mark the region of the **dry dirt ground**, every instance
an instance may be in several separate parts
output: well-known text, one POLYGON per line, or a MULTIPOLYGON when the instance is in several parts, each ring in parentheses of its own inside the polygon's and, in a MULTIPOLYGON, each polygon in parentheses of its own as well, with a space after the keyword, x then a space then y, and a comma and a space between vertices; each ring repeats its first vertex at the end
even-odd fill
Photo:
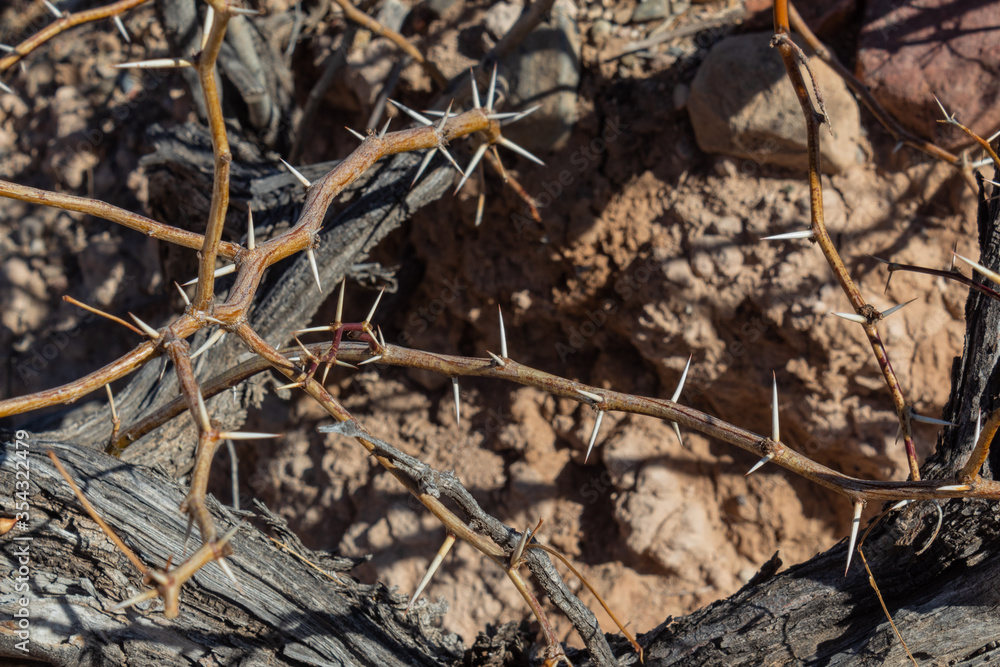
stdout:
MULTIPOLYGON (((420 212, 376 251, 372 259, 397 268, 401 288, 385 300, 379 321, 390 340, 427 350, 483 356, 499 347, 497 305, 503 308, 511 357, 525 364, 608 388, 669 398, 690 355, 694 359, 682 402, 761 433, 768 433, 771 373, 780 386, 782 438, 798 450, 847 473, 869 478, 905 477, 892 406, 869 347, 856 328, 827 314, 848 306, 818 250, 808 242, 766 243, 760 237, 808 226, 808 193, 803 174, 759 165, 748 173, 740 162, 701 153, 673 89, 690 81, 715 34, 673 40, 669 57, 604 60, 650 28, 627 24, 635 3, 579 2, 577 18, 582 44, 577 120, 563 148, 543 154, 545 167, 503 156, 531 195, 549 194, 540 225, 511 222, 524 204, 494 176, 487 179, 484 222, 474 227, 478 182, 420 212), (602 16, 610 16, 612 35, 596 43, 592 28, 602 16), (617 129, 598 151, 589 147, 609 126, 617 129), (574 175, 554 194, 561 170, 574 175)), ((772 466, 744 479, 755 457, 691 432, 679 444, 669 425, 648 418, 606 415, 591 459, 583 459, 595 417, 593 410, 531 390, 476 379, 462 382, 462 422, 456 426, 449 381, 424 374, 370 366, 359 372, 338 369, 329 382, 338 397, 377 435, 438 468, 453 470, 488 511, 520 529, 545 518, 540 538, 570 556, 636 632, 735 592, 777 550, 786 564, 802 561, 847 535, 847 502, 772 466)), ((976 257, 972 193, 953 172, 906 150, 893 154, 885 133, 863 112, 869 160, 844 174, 824 178, 828 223, 861 290, 878 308, 916 299, 881 328, 907 397, 921 413, 937 417, 948 394, 951 359, 961 351, 965 292, 953 284, 926 276, 897 274, 886 291, 886 270, 868 255, 947 268, 953 248, 976 257)), ((187 90, 174 74, 154 79, 111 70, 112 63, 156 54, 163 43, 151 8, 128 15, 134 45, 125 47, 109 22, 76 30, 34 54, 18 81, 19 96, 0 93, 0 177, 29 185, 98 196, 141 211, 145 184, 137 159, 150 148, 143 132, 152 121, 171 123, 196 118, 187 90), (88 150, 76 150, 82 140, 99 137, 88 150)), ((6 201, 0 203, 0 347, 7 352, 1 396, 17 395, 65 382, 110 361, 134 343, 126 331, 100 321, 87 322, 60 298, 67 293, 117 313, 162 303, 166 290, 152 242, 104 222, 6 201), (47 345, 59 348, 40 374, 23 370, 47 345)), ((408 502, 401 488, 355 444, 316 433, 327 418, 303 396, 270 396, 245 428, 287 434, 276 442, 239 444, 240 488, 245 502, 255 496, 286 517, 309 547, 372 557, 354 573, 411 591, 445 536, 437 521, 408 502)), ((460 543, 426 592, 452 606, 445 623, 469 642, 487 624, 527 617, 525 605, 499 570, 460 543)), ((472 1, 457 15, 426 19, 420 38, 449 77, 474 64, 467 42, 490 39, 476 31, 490 3, 472 1)), ((337 89, 356 91, 350 103, 328 96, 301 162, 339 158, 354 145, 342 126, 364 127, 370 108, 347 76, 363 77, 360 59, 337 89)), ((343 26, 332 14, 304 39, 296 89, 300 103, 318 69, 310 60, 335 41, 343 26)), ((430 97, 430 81, 413 65, 404 70, 396 96, 417 107, 430 97)), ((15 1, 0 16, 15 33, 45 19, 40 3, 15 1)), ((225 502, 231 500, 226 453, 216 459, 215 493, 225 502)), ((347 313, 363 314, 374 294, 352 286, 347 313)), ((919 427, 920 455, 934 448, 934 428, 919 427)), ((728 4, 694 5, 686 22, 728 4)), ((567 641, 578 642, 565 623, 558 624, 567 641)), ((469 149, 456 144, 462 162, 469 149)))

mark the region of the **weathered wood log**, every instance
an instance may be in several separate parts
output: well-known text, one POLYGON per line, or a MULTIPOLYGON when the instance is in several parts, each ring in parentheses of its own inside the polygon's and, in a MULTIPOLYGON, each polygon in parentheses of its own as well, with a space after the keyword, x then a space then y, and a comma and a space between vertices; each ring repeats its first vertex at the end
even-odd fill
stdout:
MULTIPOLYGON (((281 534, 285 549, 248 524, 233 537, 234 553, 227 561, 241 584, 237 588, 214 563, 201 569, 182 591, 180 618, 164 620, 159 599, 122 612, 111 608, 145 588, 136 569, 80 511, 72 493, 45 454, 54 451, 80 485, 94 507, 148 566, 162 567, 169 559, 182 560, 187 522, 177 509, 187 491, 173 479, 151 469, 126 463, 87 448, 28 436, 19 438, 25 446, 18 449, 11 433, 4 440, 0 487, 13 493, 19 451, 28 452, 28 522, 3 536, 2 564, 16 576, 0 580, 0 656, 10 659, 32 659, 63 665, 184 665, 196 662, 245 665, 316 664, 440 665, 455 662, 463 648, 458 638, 433 626, 443 609, 427 603, 404 617, 405 598, 380 584, 368 587, 338 573, 355 565, 350 559, 330 559, 305 549, 286 529, 281 534), (15 591, 17 571, 23 563, 28 592, 15 591), (23 629, 15 626, 21 617, 28 621, 23 629)), ((224 531, 239 521, 212 500, 213 515, 224 531)), ((282 521, 258 507, 280 532, 282 521)))

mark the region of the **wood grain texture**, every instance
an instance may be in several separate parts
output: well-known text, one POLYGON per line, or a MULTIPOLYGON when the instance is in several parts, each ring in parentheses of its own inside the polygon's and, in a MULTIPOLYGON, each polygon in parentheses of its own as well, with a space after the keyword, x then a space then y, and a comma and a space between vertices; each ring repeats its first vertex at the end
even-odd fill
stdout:
MULTIPOLYGON (((242 585, 240 591, 214 563, 202 569, 181 593, 181 617, 170 622, 157 613, 162 604, 157 600, 127 611, 111 612, 112 607, 143 589, 140 574, 81 511, 75 498, 44 453, 53 450, 74 476, 95 508, 148 565, 162 567, 167 558, 181 559, 187 520, 177 510, 186 490, 181 484, 154 470, 116 460, 85 447, 30 438, 31 520, 26 530, 15 529, 6 536, 0 558, 6 572, 18 569, 12 546, 14 536, 31 536, 31 657, 58 664, 185 665, 213 659, 218 664, 449 665, 462 654, 460 640, 433 627, 442 609, 426 604, 404 619, 405 598, 381 585, 367 586, 335 572, 353 564, 347 559, 329 560, 296 544, 289 546, 331 573, 327 577, 283 549, 247 522, 233 538, 234 555, 227 560, 242 585)), ((13 578, 0 580, 0 615, 9 620, 17 607, 13 578)), ((14 488, 11 439, 8 433, 1 453, 0 488, 14 488)), ((0 632, 0 656, 23 659, 25 655, 13 647, 19 639, 5 626, 0 632)), ((225 531, 237 521, 212 500, 211 511, 225 531)), ((198 547, 196 530, 187 553, 198 547)))

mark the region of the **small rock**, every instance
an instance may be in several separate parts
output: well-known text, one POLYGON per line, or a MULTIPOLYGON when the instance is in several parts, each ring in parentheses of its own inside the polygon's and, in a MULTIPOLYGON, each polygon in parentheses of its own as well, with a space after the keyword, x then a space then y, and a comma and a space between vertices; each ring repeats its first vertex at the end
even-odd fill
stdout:
POLYGON ((603 45, 611 35, 613 28, 612 24, 608 20, 600 19, 595 21, 590 30, 590 37, 591 41, 594 45, 599 47, 603 45))
POLYGON ((500 2, 493 5, 487 12, 484 18, 484 24, 486 28, 493 37, 498 40, 508 33, 520 15, 522 10, 520 6, 505 2, 500 2))
POLYGON ((463 4, 461 0, 427 0, 426 3, 427 8, 434 12, 438 17, 442 16, 454 6, 463 4))
POLYGON ((396 31, 400 30, 407 15, 410 11, 409 5, 404 3, 399 0, 384 0, 378 15, 378 19, 381 25, 388 27, 396 31))
POLYGON ((708 228, 709 233, 715 233, 732 239, 742 233, 743 229, 742 221, 736 216, 728 215, 713 219, 708 228))
POLYGON ((736 178, 740 172, 731 158, 724 157, 717 160, 713 165, 713 169, 718 176, 725 178, 736 178))
POLYGON ((636 8, 631 18, 631 22, 638 23, 642 23, 665 18, 670 12, 670 4, 669 0, 642 0, 636 8))
POLYGON ((580 80, 580 40, 577 26, 571 15, 575 10, 570 3, 557 1, 552 9, 550 21, 540 24, 505 61, 510 73, 509 109, 517 109, 536 104, 543 105, 536 112, 504 129, 504 134, 510 139, 532 152, 539 153, 557 150, 565 146, 576 120, 578 92, 580 80))
POLYGON ((5 282, 22 290, 36 299, 43 299, 47 296, 44 281, 38 272, 31 269, 28 263, 18 257, 13 257, 6 261, 0 273, 0 283, 5 282))
MULTIPOLYGON (((705 152, 726 154, 797 170, 806 170, 808 163, 806 130, 800 107, 778 53, 769 46, 771 33, 752 33, 725 38, 713 47, 700 67, 692 85, 687 107, 699 146, 705 152)), ((809 63, 824 97, 835 135, 832 139, 826 127, 821 128, 821 154, 823 171, 836 174, 845 171, 858 163, 861 139, 860 116, 857 104, 839 77, 817 57, 811 57, 809 63)))
POLYGON ((860 77, 887 111, 911 130, 949 149, 968 142, 968 137, 958 129, 938 122, 942 117, 934 97, 938 97, 949 112, 982 136, 992 133, 1000 123, 1000 80, 996 65, 1000 60, 1000 44, 993 31, 983 29, 998 24, 998 12, 995 3, 955 2, 948 0, 923 0, 919 3, 900 3, 895 0, 870 0, 866 4, 864 23, 859 36, 858 67, 860 77))
POLYGON ((664 263, 662 267, 663 273, 667 280, 682 287, 688 287, 693 283, 694 277, 690 265, 684 260, 679 258, 675 258, 664 263))

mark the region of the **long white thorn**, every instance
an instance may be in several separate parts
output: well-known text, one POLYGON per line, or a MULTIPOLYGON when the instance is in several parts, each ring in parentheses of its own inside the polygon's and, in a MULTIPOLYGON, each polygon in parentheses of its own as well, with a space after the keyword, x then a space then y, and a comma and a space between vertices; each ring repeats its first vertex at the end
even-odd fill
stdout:
POLYGON ((953 422, 917 414, 911 408, 910 413, 910 419, 913 421, 935 425, 946 426, 957 426, 953 422))
POLYGON ((776 376, 773 372, 772 410, 772 440, 775 442, 780 442, 779 418, 778 397, 776 381, 776 376))
POLYGON ((895 511, 904 507, 912 502, 911 500, 902 500, 899 501, 889 508, 889 511, 895 511))
POLYGON ((248 208, 248 225, 247 246, 249 250, 254 250, 256 246, 255 238, 254 225, 252 213, 252 209, 248 208))
POLYGON ((342 323, 343 309, 346 284, 346 277, 341 281, 335 315, 335 323, 342 323))
POLYGON ((43 0, 44 5, 57 19, 63 17, 63 12, 48 0, 43 0))
POLYGON ((597 415, 585 457, 585 464, 589 459, 589 457, 596 441, 602 420, 605 413, 604 411, 598 411, 597 415))
POLYGON ((134 314, 130 312, 129 314, 139 327, 152 339, 159 339, 161 334, 134 314))
POLYGON ((604 401, 604 397, 598 394, 588 391, 580 389, 576 389, 574 390, 589 401, 596 405, 601 403, 604 401))
POLYGON ((309 261, 314 278, 318 288, 322 293, 322 288, 317 263, 313 249, 310 248, 306 250, 306 254, 309 261))
POLYGON ((187 60, 179 58, 161 58, 157 59, 151 59, 143 61, 137 61, 117 64, 113 67, 120 69, 145 69, 168 68, 176 68, 193 67, 193 63, 187 60))
POLYGON ((851 313, 831 312, 831 314, 846 320, 849 321, 862 324, 867 324, 867 320, 865 317, 855 313, 851 313))
POLYGON ((360 133, 350 128, 345 126, 345 129, 358 139, 363 142, 366 140, 366 137, 360 133))
POLYGON ((455 159, 450 153, 447 148, 442 145, 437 148, 442 151, 442 152, 450 162, 456 169, 464 178, 466 176, 466 172, 462 170, 462 169, 455 159))
POLYGON ((220 568, 236 586, 239 591, 242 592, 243 588, 241 584, 229 566, 225 559, 220 557, 215 559, 216 562, 220 568))
POLYGON ((408 612, 411 607, 417 600, 433 577, 436 572, 456 541, 456 537, 453 533, 448 533, 444 542, 431 562, 424 576, 419 583, 404 611, 404 615, 408 612))
POLYGON ((882 320, 913 302, 917 300, 916 298, 910 300, 892 307, 881 313, 882 320))
POLYGON ((392 119, 389 118, 379 133, 378 138, 383 139, 388 129, 392 119))
POLYGON ((768 454, 763 457, 753 466, 745 473, 745 478, 759 469, 767 463, 772 460, 774 454, 768 454))
POLYGON ((115 403, 110 384, 106 384, 105 387, 108 398, 113 420, 116 421, 118 420, 118 416, 115 403))
POLYGON ((981 413, 981 408, 978 414, 977 419, 975 433, 973 441, 974 445, 977 444, 980 438, 982 428, 981 413))
POLYGON ((978 272, 994 281, 996 283, 1000 284, 1000 275, 993 271, 961 255, 954 253, 955 256, 973 267, 978 272))
POLYGON ((113 17, 113 21, 126 43, 131 43, 131 38, 119 14, 113 17))
POLYGON ((220 438, 234 440, 239 440, 262 439, 283 437, 283 434, 279 433, 251 432, 223 432, 219 434, 220 438))
POLYGON ((525 149, 504 137, 499 137, 498 142, 501 145, 515 152, 540 165, 545 167, 545 162, 525 149))
POLYGON ((174 281, 175 286, 184 300, 186 306, 190 306, 191 302, 188 296, 184 290, 183 290, 182 286, 175 282, 174 281))
POLYGON ((328 325, 321 326, 313 327, 297 330, 293 333, 297 334, 332 331, 332 327, 328 325))
POLYGON ((811 239, 814 235, 812 230, 804 230, 800 231, 788 232, 761 238, 761 240, 769 241, 782 240, 805 239, 811 239))
MULTIPOLYGON (((488 117, 491 120, 495 120, 502 121, 509 120, 518 116, 524 112, 499 112, 489 114, 488 117)), ((536 107, 540 105, 536 105, 536 107)))
POLYGON ((482 107, 481 106, 475 76, 474 70, 470 68, 470 73, 471 83, 473 102, 474 108, 478 109, 482 107))
POLYGON ((503 112, 493 113, 488 116, 490 120, 498 120, 503 122, 506 124, 512 123, 533 113, 541 108, 542 104, 536 104, 529 108, 521 111, 503 112))
POLYGON ((360 362, 358 362, 357 366, 360 366, 376 362, 382 359, 384 357, 381 355, 376 355, 360 362))
POLYGON ((864 503, 860 501, 855 501, 854 506, 854 514, 852 522, 851 534, 848 551, 847 562, 845 569, 845 577, 847 576, 853 555, 858 534, 860 525, 860 521, 864 503))
POLYGON ((438 134, 443 134, 447 122, 450 117, 450 114, 454 101, 452 100, 445 111, 442 115, 441 121, 437 127, 438 134))
POLYGON ((0 82, 0 91, 13 95, 15 94, 13 89, 12 89, 1 81, 0 82))
POLYGON ((496 366, 502 369, 506 367, 506 362, 495 354, 488 350, 487 353, 491 358, 496 366))
POLYGON ((473 172, 474 169, 485 153, 488 147, 487 143, 483 143, 476 150, 465 172, 463 172, 463 176, 455 190, 455 194, 457 194, 473 172))
POLYGON ((493 107, 497 75, 497 65, 495 62, 488 90, 485 109, 487 114, 492 113, 493 107))
POLYGON ((159 596, 157 589, 148 589, 116 605, 109 610, 113 612, 123 610, 145 601, 153 598, 159 596))
POLYGON ((542 104, 537 104, 518 113, 507 119, 502 120, 504 125, 505 125, 514 123, 530 115, 542 107, 542 104))
POLYGON ((366 323, 370 323, 380 302, 381 299, 385 292, 385 287, 383 287, 379 293, 364 322, 366 323))
POLYGON ((452 380, 453 393, 455 406, 456 426, 460 424, 461 407, 460 406, 460 394, 458 377, 453 377, 452 380))
POLYGON ((205 403, 199 387, 199 389, 196 389, 196 400, 198 408, 198 415, 200 424, 203 431, 211 431, 211 424, 205 403))
POLYGON ((418 168, 416 175, 415 175, 410 187, 412 188, 423 173, 436 153, 439 148, 435 147, 428 150, 418 168))
POLYGON ((477 198, 477 204, 476 213, 474 221, 474 226, 478 228, 482 223, 485 206, 485 192, 481 191, 477 198))
MULTIPOLYGON (((236 264, 231 264, 217 269, 213 272, 213 276, 217 278, 236 272, 236 264)), ((199 282, 197 277, 186 282, 181 286, 189 286, 199 282)))
POLYGON ((209 4, 206 9, 206 10, 201 41, 201 50, 204 50, 207 44, 214 22, 214 8, 209 4))
POLYGON ((943 105, 935 94, 933 97, 941 110, 946 122, 951 123, 955 123, 955 116, 952 114, 948 114, 943 105))
POLYGON ((209 349, 223 338, 227 332, 223 329, 217 329, 205 342, 201 347, 191 355, 190 359, 193 360, 209 349))
MULTIPOLYGON (((674 393, 671 398, 671 402, 677 402, 682 392, 688 374, 693 356, 694 355, 690 355, 674 393)), ((684 445, 682 435, 679 426, 676 422, 670 422, 671 425, 678 440, 679 445, 683 448, 684 445)))
POLYGON ((388 101, 400 110, 408 115, 423 125, 433 125, 433 121, 419 113, 392 99, 388 99, 388 101))
POLYGON ((502 314, 502 308, 498 305, 501 351, 501 357, 505 358, 509 358, 506 337, 504 322, 502 314))
POLYGON ((233 14, 249 16, 259 16, 265 14, 262 10, 253 9, 249 8, 233 7, 228 7, 227 10, 228 13, 233 14))
POLYGON ((282 163, 289 171, 303 186, 307 188, 311 187, 312 183, 301 173, 297 169, 281 158, 279 159, 282 163))
POLYGON ((670 422, 671 425, 678 440, 679 445, 683 448, 684 446, 682 435, 679 426, 676 422, 670 422))
POLYGON ((962 492, 971 490, 973 488, 967 484, 958 484, 956 485, 948 485, 937 487, 936 491, 949 492, 962 492))
POLYGON ((681 377, 678 382, 678 384, 671 398, 671 402, 677 402, 683 389, 689 371, 693 356, 691 355, 688 360, 682 373, 681 377))

